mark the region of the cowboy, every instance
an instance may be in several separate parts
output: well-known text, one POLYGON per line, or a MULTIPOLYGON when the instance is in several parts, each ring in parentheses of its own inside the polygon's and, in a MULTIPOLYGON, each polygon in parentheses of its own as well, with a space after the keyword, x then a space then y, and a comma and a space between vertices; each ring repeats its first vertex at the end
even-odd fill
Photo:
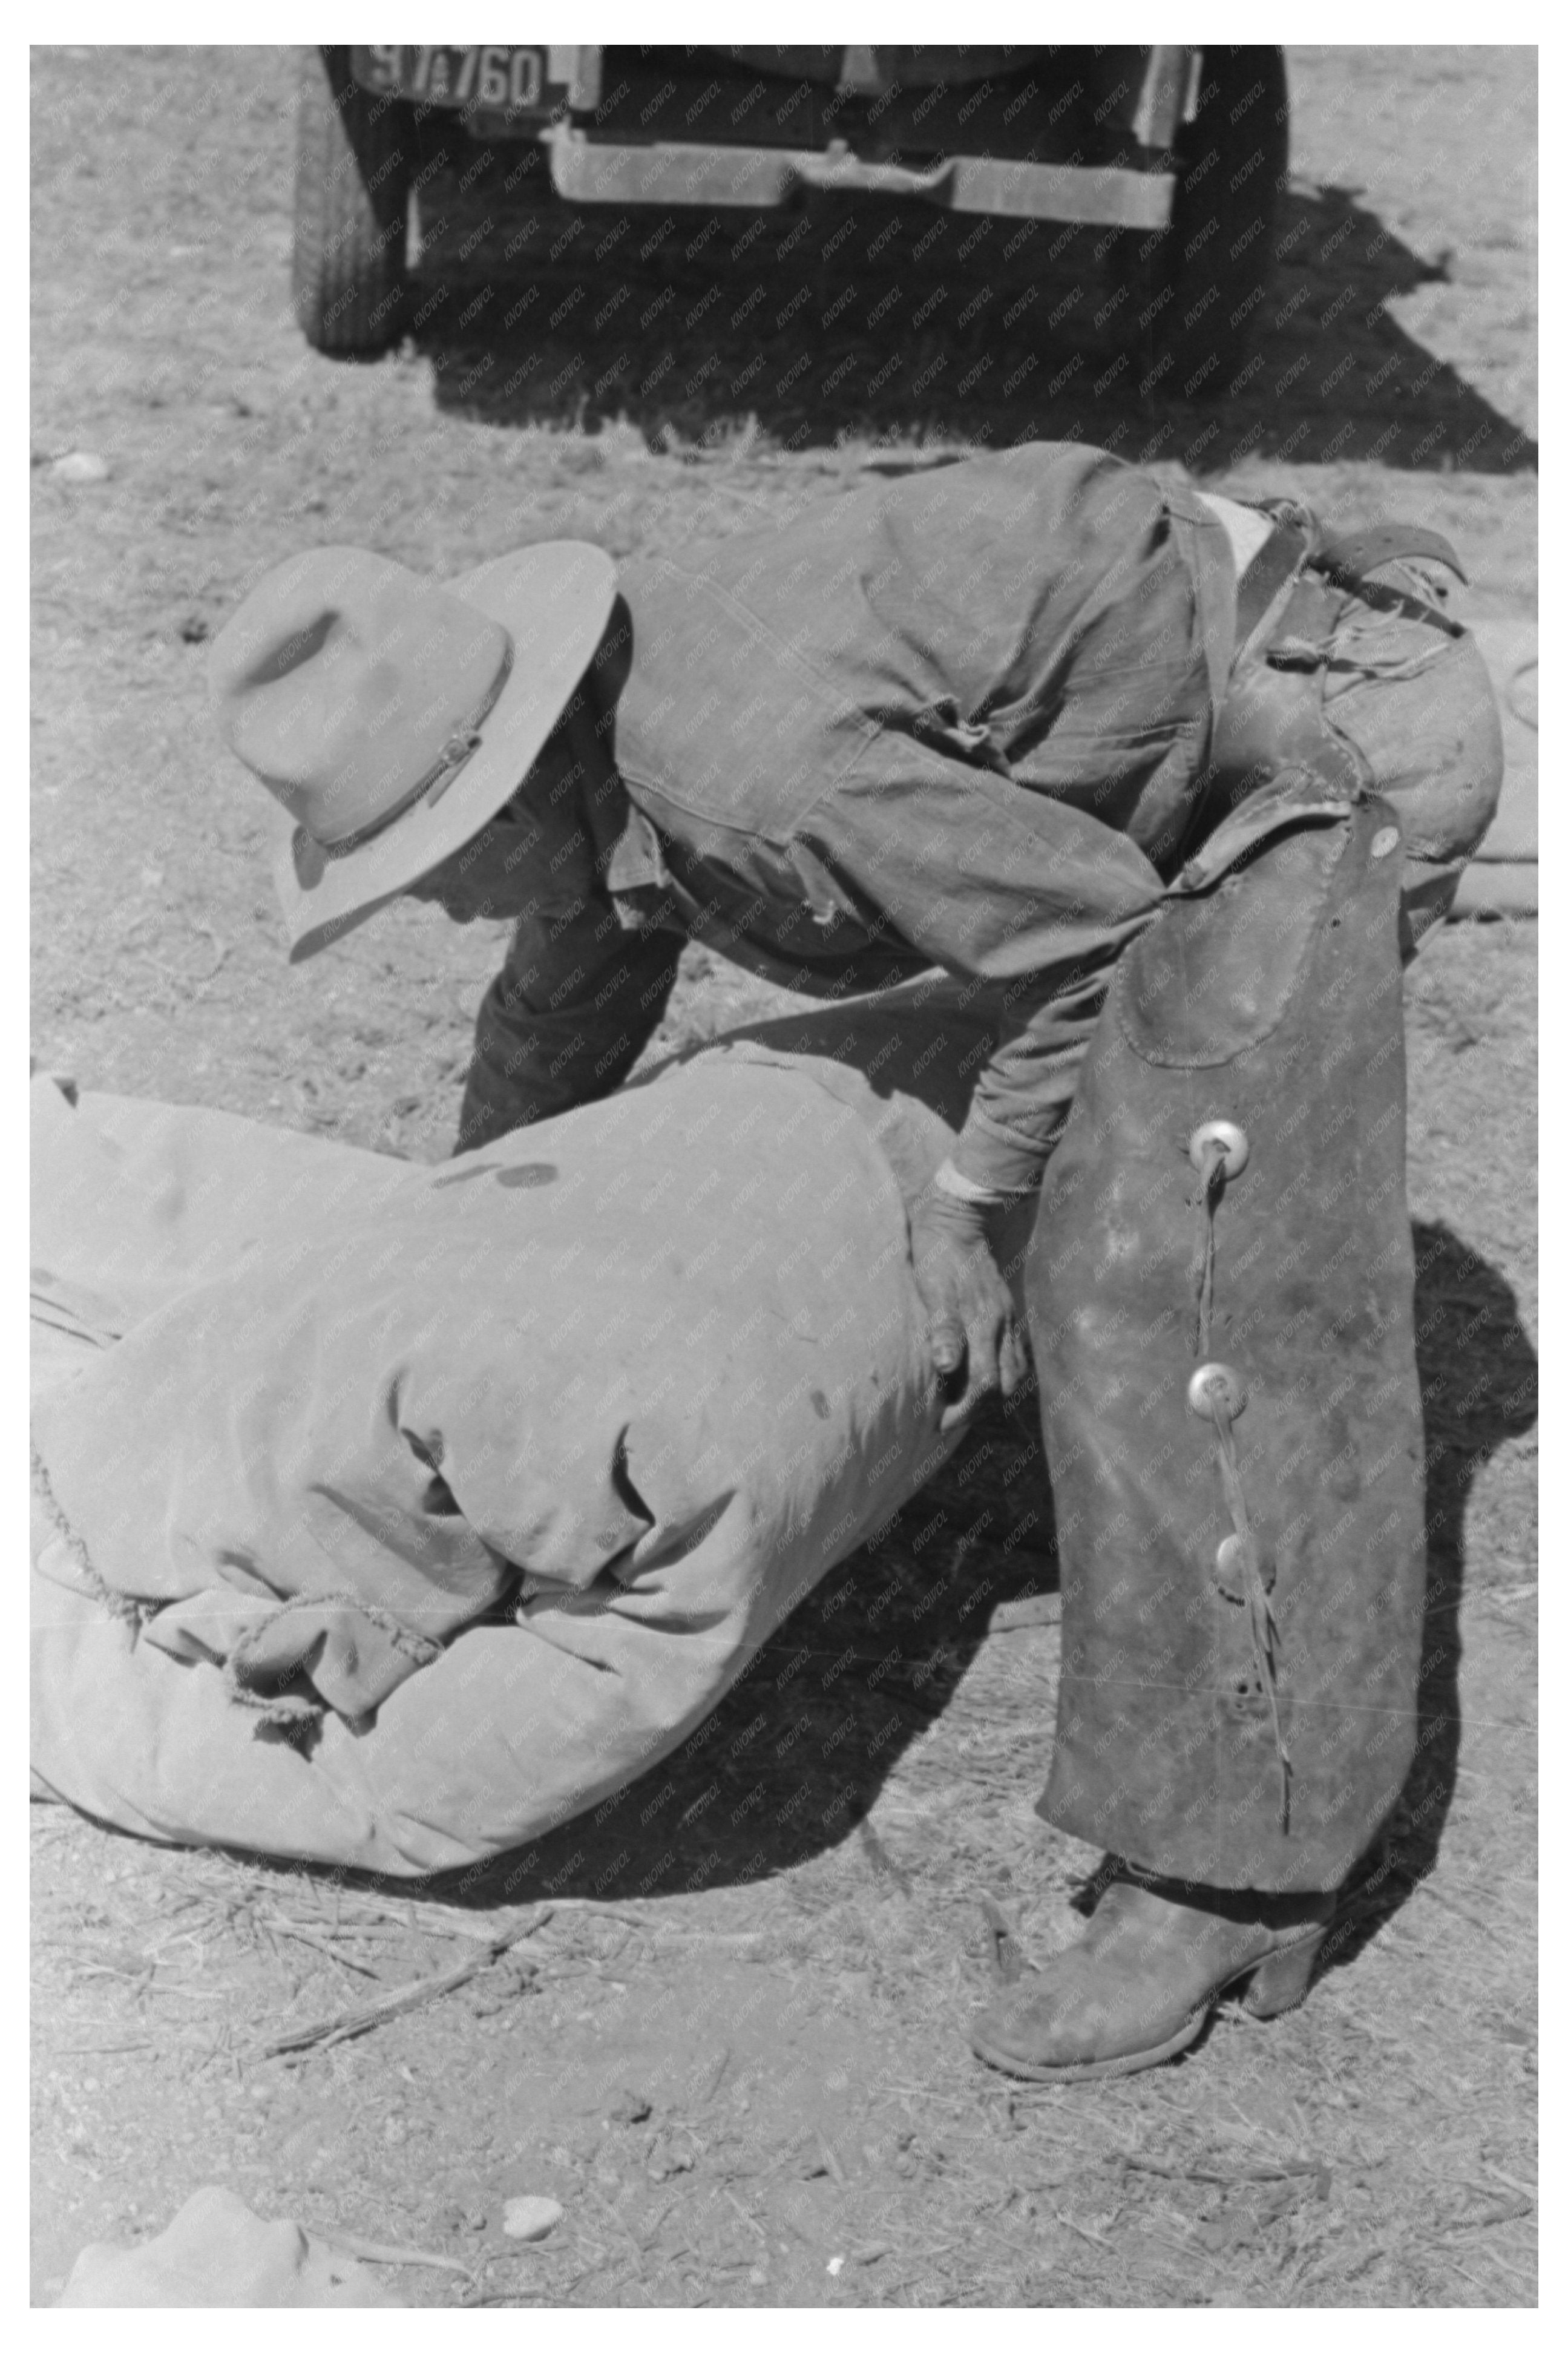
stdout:
MULTIPOLYGON (((1129 1572, 1104 1530, 1170 1370, 1095 1355, 1096 1275, 1168 1270, 1169 1169, 1156 1153, 1138 1208, 1117 1190, 1147 1134, 1126 1109, 1149 1095, 1153 1124, 1226 1113, 1220 1070, 1252 1107, 1253 1198, 1290 1218, 1254 1063, 1266 1049, 1297 1056, 1274 1075, 1306 1096, 1396 1001, 1399 961, 1446 910, 1498 797, 1501 733, 1475 642, 1447 610, 1453 552, 1431 533, 1394 523, 1347 539, 1288 501, 1257 509, 1194 491, 1081 445, 1033 445, 879 482, 712 543, 619 563, 580 543, 529 547, 440 587, 363 550, 319 549, 265 576, 213 649, 222 732, 284 812, 276 876, 297 962, 403 892, 517 926, 479 1014, 458 1149, 613 1091, 656 1029, 688 941, 796 989, 837 998, 941 966, 992 995, 995 1033, 955 1147, 911 1219, 911 1253, 950 1428, 1026 1373, 1025 1338, 986 1238, 999 1211, 1039 1187, 1087 1067, 1095 1110, 1067 1135, 1077 1194, 1048 1179, 1027 1281, 1048 1440, 1089 1499, 1063 1547, 1064 1681, 1051 1818, 1113 1844, 1120 1868, 1085 1940, 975 2033, 994 2063, 1047 2078, 1124 2070, 1169 2054, 1229 1985, 1300 1996, 1338 1885, 1396 1796, 1412 1735, 1421 1550, 1404 1489, 1373 1563, 1334 1556, 1347 1612, 1368 1576, 1399 1632, 1390 1669, 1342 1644, 1341 1679, 1371 1678, 1396 1732, 1358 1763, 1347 1684, 1335 1773, 1293 1733, 1313 1543, 1264 1527, 1268 1462, 1289 1461, 1294 1422, 1255 1405, 1267 1462, 1237 1453, 1245 1368, 1205 1361, 1192 1416, 1206 1447, 1175 1504, 1150 1470, 1137 1586, 1151 1641, 1120 1625, 1129 1572), (1195 1546, 1216 1551, 1206 1480, 1230 1499, 1231 1553, 1188 1604, 1198 1729, 1177 1711, 1142 1778, 1105 1767, 1134 1728, 1118 1672, 1149 1691, 1195 1546), (1367 965, 1377 1018, 1334 981, 1341 934, 1367 965), (1099 1395, 1092 1436, 1058 1450, 1068 1392, 1099 1395), (1295 1770, 1293 1820, 1254 1836, 1276 1775, 1295 1770), (1094 1672, 1068 1689, 1070 1661, 1094 1651, 1094 1672), (1224 1683, 1223 1737, 1202 1714, 1224 1683)), ((1201 1187, 1205 1359, 1236 1325, 1237 1297, 1268 1278, 1267 1235, 1233 1273, 1230 1205, 1247 1200, 1238 1120, 1211 1117, 1180 1182, 1201 1187)), ((1375 1123, 1401 1065, 1387 1054, 1352 1102, 1352 1140, 1375 1123)), ((1398 1327, 1393 1388, 1408 1423, 1415 1356, 1398 1327)), ((1295 1129, 1293 1176, 1310 1184, 1320 1133, 1295 1129)), ((1403 1158, 1394 1207, 1380 1197, 1397 1290, 1403 1158)), ((1267 1293, 1247 1329, 1288 1324, 1283 1296, 1267 1293)))

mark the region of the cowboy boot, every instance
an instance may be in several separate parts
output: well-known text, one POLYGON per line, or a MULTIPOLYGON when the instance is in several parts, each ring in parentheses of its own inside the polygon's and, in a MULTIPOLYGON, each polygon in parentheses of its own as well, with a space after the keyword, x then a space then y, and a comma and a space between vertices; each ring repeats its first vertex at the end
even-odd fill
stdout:
POLYGON ((1119 1876, 1103 1894, 1083 1939, 1010 1986, 973 2024, 970 2042, 978 2056, 1006 2073, 1037 2081, 1065 2082, 1133 2073, 1173 2057, 1197 2038, 1210 2009, 1226 1991, 1245 1983, 1244 2006, 1258 2019, 1275 2017, 1302 2000, 1335 1905, 1332 1894, 1276 1898, 1139 1876, 1119 1876))

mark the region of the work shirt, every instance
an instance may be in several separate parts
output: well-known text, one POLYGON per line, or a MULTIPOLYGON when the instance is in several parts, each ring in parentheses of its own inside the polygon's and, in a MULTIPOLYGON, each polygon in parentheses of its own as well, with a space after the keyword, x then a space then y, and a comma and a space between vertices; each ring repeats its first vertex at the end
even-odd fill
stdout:
POLYGON ((610 1091, 658 1027, 682 943, 696 940, 765 978, 827 997, 876 990, 937 965, 992 993, 999 1032, 953 1157, 963 1176, 998 1191, 1028 1189, 1067 1115, 1080 1056, 1116 956, 1151 919, 1199 823, 1217 659, 1205 600, 1235 599, 1235 575, 1224 533, 1194 495, 1083 445, 1038 444, 875 482, 773 525, 621 565, 620 598, 601 653, 522 796, 533 899, 482 1009, 459 1142, 465 1146, 610 1091))

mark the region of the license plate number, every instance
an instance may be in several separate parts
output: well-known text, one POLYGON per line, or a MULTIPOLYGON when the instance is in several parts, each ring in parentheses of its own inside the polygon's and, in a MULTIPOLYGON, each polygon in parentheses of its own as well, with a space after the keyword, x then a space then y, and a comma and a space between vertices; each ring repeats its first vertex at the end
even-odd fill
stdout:
POLYGON ((437 107, 505 114, 550 114, 566 98, 567 84, 549 80, 547 49, 539 47, 489 46, 486 47, 381 45, 354 51, 353 78, 365 88, 437 107))

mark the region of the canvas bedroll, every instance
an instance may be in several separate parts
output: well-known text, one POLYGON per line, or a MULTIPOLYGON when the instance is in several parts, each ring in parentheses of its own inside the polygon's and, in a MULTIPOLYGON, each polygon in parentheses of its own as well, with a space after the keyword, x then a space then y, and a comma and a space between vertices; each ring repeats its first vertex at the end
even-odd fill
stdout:
POLYGON ((984 1010, 945 980, 741 1034, 590 1105, 455 1162, 423 1166, 215 1113, 34 1084, 34 1380, 33 1768, 44 1789, 130 1831, 413 1876, 487 1859, 594 1805, 672 1748, 709 1712, 789 1609, 920 1486, 946 1454, 909 1257, 906 1206, 948 1149, 989 1039, 984 1010))

